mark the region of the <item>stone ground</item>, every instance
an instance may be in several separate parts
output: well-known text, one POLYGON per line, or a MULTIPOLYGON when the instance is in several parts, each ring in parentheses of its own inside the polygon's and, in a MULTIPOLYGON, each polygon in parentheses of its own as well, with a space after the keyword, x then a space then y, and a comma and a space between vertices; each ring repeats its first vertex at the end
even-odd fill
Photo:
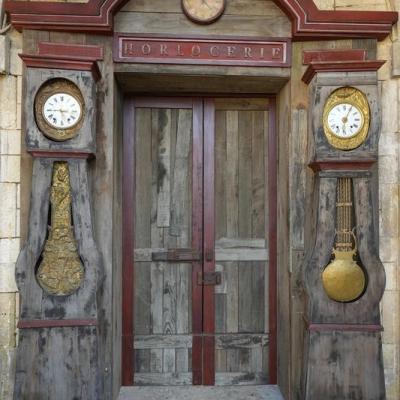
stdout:
POLYGON ((284 400, 277 386, 233 386, 229 387, 225 386, 215 387, 198 386, 162 387, 145 387, 122 387, 119 396, 117 400, 204 400, 284 400))

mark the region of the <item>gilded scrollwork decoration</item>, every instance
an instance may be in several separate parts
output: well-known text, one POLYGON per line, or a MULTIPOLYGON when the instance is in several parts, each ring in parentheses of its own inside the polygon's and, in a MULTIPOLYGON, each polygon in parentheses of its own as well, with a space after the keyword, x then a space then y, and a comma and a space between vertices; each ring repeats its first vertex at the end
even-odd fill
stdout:
POLYGON ((42 259, 38 268, 36 277, 39 284, 43 290, 52 295, 61 296, 69 295, 78 290, 82 283, 84 278, 84 268, 78 253, 77 245, 74 235, 71 214, 72 199, 70 181, 68 162, 54 162, 50 200, 51 204, 51 223, 49 227, 49 235, 46 241, 42 255, 42 259))

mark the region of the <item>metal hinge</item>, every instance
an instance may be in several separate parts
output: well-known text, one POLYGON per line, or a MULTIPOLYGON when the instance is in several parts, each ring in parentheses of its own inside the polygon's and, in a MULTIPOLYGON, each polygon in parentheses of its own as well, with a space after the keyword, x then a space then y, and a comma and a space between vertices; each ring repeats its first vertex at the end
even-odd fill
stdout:
POLYGON ((198 272, 197 277, 197 281, 198 285, 203 285, 207 286, 220 285, 222 281, 222 277, 221 272, 209 272, 201 273, 203 272, 198 272))

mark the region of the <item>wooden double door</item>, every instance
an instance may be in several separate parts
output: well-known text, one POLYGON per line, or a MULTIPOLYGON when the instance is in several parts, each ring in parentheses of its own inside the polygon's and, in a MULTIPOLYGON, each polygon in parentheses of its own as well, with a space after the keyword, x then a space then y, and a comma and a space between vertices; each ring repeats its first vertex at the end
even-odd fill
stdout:
POLYGON ((276 383, 276 161, 273 98, 129 98, 124 105, 123 237, 123 385, 210 385, 261 384, 276 383))

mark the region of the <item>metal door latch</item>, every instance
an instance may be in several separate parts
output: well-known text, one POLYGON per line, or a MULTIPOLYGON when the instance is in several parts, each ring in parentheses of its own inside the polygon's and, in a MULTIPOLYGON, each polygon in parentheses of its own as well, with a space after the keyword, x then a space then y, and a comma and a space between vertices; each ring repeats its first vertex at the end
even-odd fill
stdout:
POLYGON ((207 272, 203 273, 198 271, 197 280, 198 285, 203 285, 207 286, 220 285, 222 281, 222 277, 221 272, 207 272))

